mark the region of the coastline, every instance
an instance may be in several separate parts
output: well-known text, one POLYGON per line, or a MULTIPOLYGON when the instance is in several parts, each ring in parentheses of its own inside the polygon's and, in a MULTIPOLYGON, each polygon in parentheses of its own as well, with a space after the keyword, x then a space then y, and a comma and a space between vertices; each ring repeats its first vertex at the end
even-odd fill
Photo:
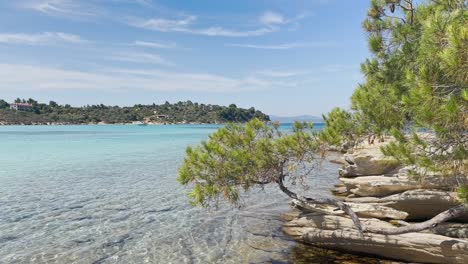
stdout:
POLYGON ((20 123, 8 123, 0 122, 0 126, 77 126, 100 125, 117 125, 140 126, 144 126, 149 125, 154 126, 154 125, 158 126, 163 125, 222 125, 227 123, 213 123, 191 122, 178 122, 170 123, 172 122, 162 123, 154 123, 156 122, 140 124, 141 123, 101 123, 103 122, 95 123, 65 123, 59 122, 55 123, 34 123, 30 124, 20 123))

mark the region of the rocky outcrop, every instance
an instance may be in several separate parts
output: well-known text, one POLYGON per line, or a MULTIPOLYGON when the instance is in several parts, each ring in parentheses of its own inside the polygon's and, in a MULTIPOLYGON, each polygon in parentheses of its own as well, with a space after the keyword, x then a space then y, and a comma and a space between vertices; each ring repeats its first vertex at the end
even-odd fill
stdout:
MULTIPOLYGON (((393 259, 422 263, 468 263, 468 241, 464 239, 459 239, 428 233, 410 233, 398 235, 383 235, 371 233, 365 233, 361 235, 354 227, 353 222, 349 219, 341 216, 318 214, 320 213, 310 213, 308 214, 300 214, 293 220, 286 223, 283 229, 285 233, 301 241, 316 246, 354 252, 371 254, 393 259)), ((364 224, 377 229, 391 227, 391 224, 377 219, 363 219, 364 224)))
POLYGON ((442 212, 459 204, 456 193, 438 190, 431 190, 417 189, 380 198, 373 197, 351 198, 346 198, 346 202, 360 203, 385 206, 408 213, 408 220, 422 220, 431 218, 442 212))
MULTIPOLYGON (((408 213, 391 208, 386 206, 369 204, 357 203, 345 203, 350 206, 353 211, 360 217, 369 218, 387 219, 400 220, 404 220, 408 217, 408 213)), ((342 210, 338 210, 332 206, 322 205, 315 205, 305 204, 297 200, 293 200, 292 203, 295 207, 300 208, 304 211, 319 212, 330 215, 340 215, 344 216, 346 214, 342 210)))
POLYGON ((353 222, 347 214, 335 207, 331 206, 304 204, 298 201, 291 202, 300 211, 284 225, 284 232, 303 242, 321 247, 374 255, 408 262, 429 263, 468 263, 468 212, 451 222, 434 225, 428 230, 417 232, 394 235, 382 235, 382 230, 389 230, 398 226, 406 226, 428 220, 460 204, 457 194, 453 191, 458 182, 468 182, 468 176, 462 179, 458 178, 443 177, 435 174, 417 178, 412 175, 416 168, 402 167, 396 160, 384 156, 380 151, 379 146, 372 146, 344 156, 345 163, 339 172, 341 183, 336 185, 332 192, 355 212, 360 219, 366 231, 362 234, 356 229, 353 222))
POLYGON ((345 154, 344 157, 346 164, 339 171, 340 176, 345 177, 367 176, 372 175, 380 175, 389 173, 398 168, 401 164, 396 160, 386 156, 382 154, 378 148, 371 148, 367 149, 363 149, 356 153, 350 154, 345 154))
POLYGON ((364 177, 350 178, 345 178, 341 179, 341 180, 347 189, 348 192, 354 194, 358 196, 365 197, 369 196, 374 197, 381 197, 397 193, 415 189, 423 188, 423 186, 417 182, 409 179, 407 176, 362 176, 364 177))

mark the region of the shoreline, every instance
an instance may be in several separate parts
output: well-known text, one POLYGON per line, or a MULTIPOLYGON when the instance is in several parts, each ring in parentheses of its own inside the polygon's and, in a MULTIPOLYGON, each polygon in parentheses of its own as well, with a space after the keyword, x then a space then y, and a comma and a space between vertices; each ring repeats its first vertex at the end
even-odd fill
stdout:
POLYGON ((132 123, 42 123, 26 124, 22 123, 10 124, 0 123, 0 127, 3 126, 107 126, 111 125, 134 126, 153 126, 176 125, 222 125, 227 123, 203 123, 193 122, 187 123, 181 122, 177 122, 175 123, 148 123, 144 124, 132 123))

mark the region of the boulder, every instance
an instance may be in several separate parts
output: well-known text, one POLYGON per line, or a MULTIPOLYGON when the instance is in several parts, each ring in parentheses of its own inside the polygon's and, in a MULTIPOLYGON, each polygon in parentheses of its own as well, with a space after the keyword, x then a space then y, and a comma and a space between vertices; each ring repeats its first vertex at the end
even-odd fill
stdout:
POLYGON ((345 154, 344 157, 346 163, 339 171, 340 176, 345 177, 367 176, 372 175, 377 175, 386 174, 396 169, 400 166, 400 162, 393 158, 385 156, 380 150, 379 148, 369 148, 365 149, 362 149, 352 154, 345 154))
MULTIPOLYGON (((440 235, 428 233, 410 233, 398 235, 384 235, 369 233, 360 234, 354 227, 352 220, 341 216, 333 215, 327 215, 315 213, 301 214, 293 220, 285 223, 283 229, 285 233, 296 238, 297 240, 320 247, 336 249, 351 252, 365 254, 370 254, 383 257, 407 262, 430 263, 468 263, 468 240, 462 239, 458 239, 440 235)), ((387 228, 393 225, 377 219, 362 219, 363 224, 376 229, 381 228, 387 228)))
MULTIPOLYGON (((380 198, 372 197, 350 198, 345 199, 346 202, 358 203, 362 203, 385 206, 401 211, 403 211, 409 214, 406 220, 423 220, 431 218, 442 212, 460 204, 457 198, 457 194, 455 192, 451 192, 439 190, 418 189, 416 190, 412 190, 380 198)), ((468 221, 468 215, 457 220, 461 221, 468 221)))

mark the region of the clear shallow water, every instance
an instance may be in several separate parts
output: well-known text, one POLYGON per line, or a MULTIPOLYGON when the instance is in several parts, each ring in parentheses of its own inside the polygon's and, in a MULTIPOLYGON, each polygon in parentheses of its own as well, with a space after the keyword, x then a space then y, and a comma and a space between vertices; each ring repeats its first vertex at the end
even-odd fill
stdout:
MULTIPOLYGON (((216 130, 216 126, 201 125, 171 126, 0 126, 0 263, 251 263, 290 262, 297 252, 297 245, 281 234, 279 214, 288 210, 288 199, 273 187, 265 191, 255 190, 244 196, 247 206, 239 210, 228 207, 213 212, 189 206, 185 194, 188 190, 176 183, 177 169, 183 158, 186 146, 198 143, 216 130)), ((329 189, 337 180, 336 173, 337 165, 325 164, 323 171, 310 181, 315 194, 328 195, 329 189)))

